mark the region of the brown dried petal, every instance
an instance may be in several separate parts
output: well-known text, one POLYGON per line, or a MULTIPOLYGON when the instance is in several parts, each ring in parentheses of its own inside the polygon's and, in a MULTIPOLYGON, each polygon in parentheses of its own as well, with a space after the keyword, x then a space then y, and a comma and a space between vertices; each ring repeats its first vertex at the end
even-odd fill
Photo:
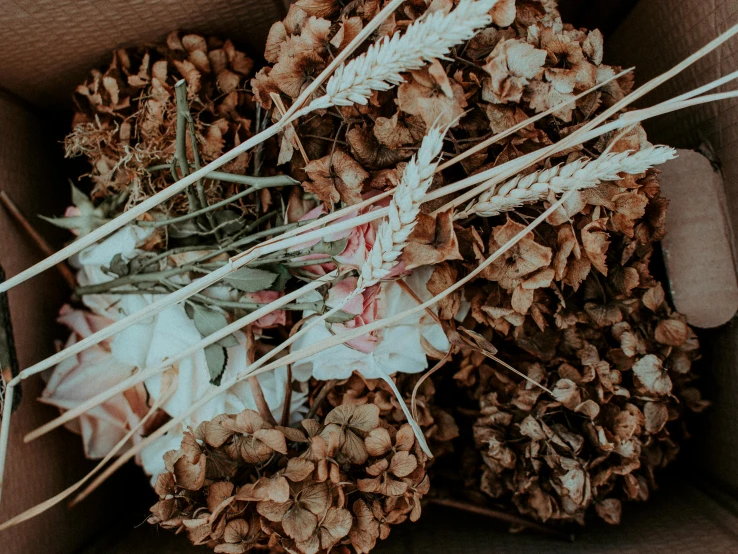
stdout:
POLYGON ((327 512, 321 523, 320 530, 320 545, 324 550, 328 551, 340 541, 344 537, 349 534, 353 521, 351 514, 348 510, 340 508, 330 507, 327 512))
POLYGON ((253 435, 256 431, 264 428, 264 420, 256 411, 250 410, 244 410, 236 416, 235 425, 234 430, 248 434, 253 435))
POLYGON ((291 458, 288 462, 283 474, 288 479, 294 482, 298 482, 303 481, 311 475, 315 468, 315 463, 304 458, 291 458))
POLYGON ((272 522, 278 522, 282 520, 292 505, 292 502, 279 503, 272 501, 262 501, 257 504, 257 512, 272 522))
POLYGON ((262 429, 254 432, 253 436, 265 444, 273 450, 283 454, 287 454, 287 449, 285 437, 283 433, 276 429, 262 429))
POLYGON ((669 412, 667 407, 665 404, 661 403, 648 402, 644 407, 645 425, 647 432, 651 434, 657 434, 663 429, 667 422, 669 417, 669 412))
POLYGON ((418 463, 416 457, 408 452, 404 451, 399 451, 393 456, 390 464, 389 471, 398 477, 402 478, 407 476, 411 473, 418 467, 418 463))
POLYGON ((606 260, 606 256, 609 245, 608 234, 605 232, 606 228, 607 219, 603 218, 589 224, 582 229, 582 245, 587 256, 592 263, 594 267, 604 275, 608 274, 606 260))
POLYGON ((282 520, 282 525, 285 532, 288 536, 299 542, 307 541, 311 535, 315 532, 318 522, 317 516, 313 513, 296 505, 287 512, 282 520))
POLYGON ((658 311, 664 304, 665 300, 665 292, 660 282, 657 285, 647 290, 642 299, 643 304, 649 309, 654 312, 658 311))
POLYGON ((553 392, 554 398, 559 402, 560 402, 567 408, 573 410, 581 403, 581 398, 578 386, 572 381, 568 379, 561 379, 557 382, 553 392))
POLYGON ((381 427, 371 430, 365 440, 366 450, 370 456, 377 457, 384 455, 392 449, 392 440, 387 429, 381 427))
POLYGON ((661 395, 666 395, 670 393, 672 388, 672 383, 667 371, 663 367, 661 360, 653 354, 649 354, 640 359, 633 367, 633 371, 638 379, 649 392, 661 395))
POLYGON ((618 499, 610 498, 597 503, 595 507, 598 515, 606 522, 613 525, 618 525, 621 519, 622 507, 621 503, 618 499))
POLYGON ((174 463, 173 473, 178 486, 190 490, 200 490, 204 485, 206 474, 206 466, 207 460, 206 456, 200 456, 198 463, 192 463, 184 456, 174 463))
POLYGON ((306 190, 315 193, 324 203, 333 204, 341 200, 348 204, 355 204, 361 202, 361 195, 362 185, 369 175, 352 157, 340 149, 336 149, 333 153, 318 160, 312 161, 305 166, 305 171, 313 182, 303 184, 306 190))
POLYGON ((343 427, 349 427, 367 433, 379 426, 379 408, 373 404, 361 405, 363 406, 342 405, 335 408, 326 416, 325 423, 329 424, 333 423, 343 427))
POLYGON ((660 321, 655 330, 654 337, 659 343, 671 346, 680 346, 685 343, 688 337, 689 331, 688 327, 685 322, 678 319, 669 319, 660 321))
POLYGON ((515 0, 501 0, 492 8, 491 15, 495 26, 502 27, 507 27, 513 24, 515 20, 516 14, 515 0))

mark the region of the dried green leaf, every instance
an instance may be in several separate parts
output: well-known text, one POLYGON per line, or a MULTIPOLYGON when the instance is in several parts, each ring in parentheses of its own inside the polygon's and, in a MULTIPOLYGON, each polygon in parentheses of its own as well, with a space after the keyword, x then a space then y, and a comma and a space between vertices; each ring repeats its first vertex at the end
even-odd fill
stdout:
POLYGON ((227 362, 227 353, 225 348, 217 344, 213 344, 206 347, 204 351, 210 377, 210 383, 219 387, 221 381, 222 375, 225 370, 227 362))
POLYGON ((243 292, 252 293, 266 290, 273 286, 279 275, 262 269, 255 268, 243 267, 224 279, 228 284, 243 292))

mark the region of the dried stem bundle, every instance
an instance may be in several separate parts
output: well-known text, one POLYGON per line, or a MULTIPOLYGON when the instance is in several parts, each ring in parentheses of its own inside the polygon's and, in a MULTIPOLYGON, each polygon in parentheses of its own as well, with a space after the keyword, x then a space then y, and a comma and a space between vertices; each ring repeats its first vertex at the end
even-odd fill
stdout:
MULTIPOLYGON (((0 443, 4 448, 7 444, 7 434, 5 433, 6 429, 4 429, 4 439, 2 443, 0 443)), ((5 417, 3 423, 4 428, 9 418, 5 417)), ((715 47, 721 42, 717 41, 710 46, 715 47)), ((261 371, 265 371, 268 370, 269 366, 262 368, 261 371)), ((729 33, 731 37, 733 33, 734 35, 735 33, 735 29, 734 29, 729 33)), ((366 329, 362 329, 361 331, 363 332, 367 332, 370 330, 366 329)), ((703 50, 702 54, 700 55, 705 55, 703 54, 710 50, 703 50)), ((298 103, 297 102, 292 106, 295 107, 295 106, 299 107, 298 103)), ((693 57, 692 60, 693 61, 699 57, 702 57, 700 56, 696 57, 693 57)), ((346 340, 350 337, 342 337, 340 337, 345 339, 343 340, 346 340)), ((520 163, 519 167, 526 167, 528 166, 523 166, 520 163)), ((563 200, 562 198, 562 200, 556 205, 560 205, 560 204, 563 200)), ((682 68, 686 67, 683 63, 682 68)), ((502 178, 508 178, 506 177, 499 177, 502 178)), ((456 288, 452 289, 456 291, 456 288)), ((440 297, 443 295, 437 295, 440 297)), ((284 363, 281 360, 280 363, 284 363)), ((530 163, 529 161, 526 163, 530 163)), ((250 258, 248 259, 252 259, 254 258, 250 258)), ((468 186, 468 183, 467 185, 464 186, 468 186)), ((727 37, 724 38, 727 39, 727 37)), ((601 120, 604 121, 604 120, 605 119, 601 120)), ((591 127, 594 128, 594 127, 595 126, 591 127)), ((674 74, 676 73, 671 73, 674 74)), ((313 91, 315 90, 314 88, 313 91)), ((206 286, 208 285, 203 285, 206 286)))

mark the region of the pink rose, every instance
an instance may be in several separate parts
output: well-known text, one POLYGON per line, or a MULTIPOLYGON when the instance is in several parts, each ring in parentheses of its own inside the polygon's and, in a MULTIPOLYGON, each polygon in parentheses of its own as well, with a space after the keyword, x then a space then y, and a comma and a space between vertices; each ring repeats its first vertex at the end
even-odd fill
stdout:
MULTIPOLYGON (((355 316, 352 320, 342 323, 336 323, 332 325, 332 331, 338 334, 353 329, 372 323, 379 318, 379 286, 374 286, 367 289, 361 294, 349 300, 341 309, 346 314, 355 316)), ((341 281, 330 289, 326 303, 331 308, 337 306, 355 290, 358 279, 354 277, 349 277, 341 281)), ((369 333, 346 342, 346 345, 365 353, 373 352, 379 342, 379 336, 375 333, 369 333)))
MULTIPOLYGON (((330 233, 323 237, 324 241, 329 243, 348 239, 347 245, 342 252, 334 257, 342 269, 359 269, 363 264, 375 241, 378 222, 369 222, 350 229, 330 233)), ((322 276, 337 268, 335 262, 312 265, 300 268, 318 277, 322 276)), ((313 220, 328 213, 324 205, 320 205, 304 215, 299 221, 313 220)), ((352 212, 336 221, 341 222, 348 221, 376 208, 371 206, 357 211, 352 212)), ((320 240, 316 239, 291 248, 290 253, 306 249, 318 244, 320 240)), ((297 260, 326 259, 326 254, 309 254, 295 259, 297 260)))
MULTIPOLYGON (((63 411, 71 409, 116 385, 132 375, 135 368, 113 357, 108 340, 87 349, 75 357, 71 357, 55 367, 40 400, 45 403, 56 406, 63 411)), ((68 429, 82 435, 85 453, 89 459, 100 459, 107 455, 141 419, 148 411, 146 389, 140 384, 114 397, 67 424, 68 429)), ((72 333, 66 345, 68 347, 113 323, 110 319, 81 310, 74 310, 69 306, 63 306, 58 321, 71 329, 72 333)), ((124 452, 151 430, 144 427, 119 453, 124 452)))
MULTIPOLYGON (((262 317, 254 322, 254 326, 263 329, 268 329, 286 325, 286 314, 285 310, 276 310, 262 317)), ((284 292, 276 291, 270 291, 266 290, 253 293, 248 293, 243 296, 243 299, 248 302, 252 302, 260 304, 268 304, 275 301, 284 295, 284 292)))
MULTIPOLYGON (((68 218, 81 216, 81 211, 78 207, 74 206, 70 206, 65 209, 64 217, 68 218)), ((69 229, 75 236, 79 236, 80 232, 76 229, 69 229)))

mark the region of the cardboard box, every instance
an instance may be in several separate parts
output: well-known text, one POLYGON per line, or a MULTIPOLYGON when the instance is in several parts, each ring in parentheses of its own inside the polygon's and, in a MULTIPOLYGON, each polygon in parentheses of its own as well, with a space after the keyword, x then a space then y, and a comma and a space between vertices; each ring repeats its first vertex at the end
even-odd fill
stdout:
MULTIPOLYGON (((0 0, 0 112, 0 184, 27 215, 60 213, 68 193, 60 140, 69 126, 70 93, 92 67, 103 62, 112 48, 157 41, 174 28, 229 37, 251 54, 258 56, 271 23, 286 13, 282 0, 105 0, 0 0)), ((576 542, 568 543, 532 534, 510 535, 503 524, 430 506, 419 524, 399 526, 376 552, 430 552, 667 553, 738 552, 738 348, 738 323, 702 335, 707 394, 715 406, 696 422, 694 441, 688 446, 679 467, 662 478, 663 486, 647 504, 626 504, 621 528, 597 524, 580 532, 576 542)), ((102 488, 82 506, 69 511, 64 504, 1 535, 0 550, 5 554, 120 554, 124 553, 161 554, 207 551, 189 546, 187 540, 142 524, 154 499, 141 472, 132 467, 102 488)), ((563 11, 579 23, 613 30, 606 53, 611 62, 638 66, 639 83, 665 70, 738 21, 738 0, 641 0, 619 28, 615 25, 633 0, 563 1, 563 11)), ((72 484, 87 469, 79 439, 62 429, 30 445, 22 444, 22 434, 51 418, 53 410, 32 401, 41 387, 37 380, 24 384, 25 401, 14 417, 5 495, 0 510, 1 521, 72 484)), ((727 186, 728 214, 738 229, 738 100, 692 110, 650 124, 651 139, 692 149, 709 140, 721 162, 727 186)), ((67 293, 62 280, 52 271, 11 291, 9 298, 21 368, 50 354, 56 334, 54 315, 67 293)), ((734 41, 646 100, 650 103, 738 68, 738 41, 734 41)), ((35 247, 7 217, 0 213, 0 263, 10 276, 41 259, 35 247)), ((39 223, 40 230, 53 241, 59 234, 39 223)))

